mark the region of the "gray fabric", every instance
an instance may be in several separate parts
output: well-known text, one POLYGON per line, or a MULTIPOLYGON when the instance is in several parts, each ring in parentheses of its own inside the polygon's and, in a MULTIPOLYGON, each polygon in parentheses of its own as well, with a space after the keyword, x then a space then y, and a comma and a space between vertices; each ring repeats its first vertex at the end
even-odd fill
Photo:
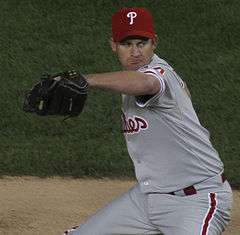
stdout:
POLYGON ((139 234, 137 235, 146 234, 159 234, 159 230, 154 226, 152 226, 148 218, 147 205, 147 195, 142 193, 140 190, 139 185, 136 186, 129 190, 129 191, 113 201, 104 208, 99 211, 94 215, 85 223, 78 228, 67 234, 74 235, 116 235, 139 234))
MULTIPOLYGON (((210 206, 209 199, 209 193, 203 190, 192 196, 181 196, 165 194, 143 194, 137 184, 136 186, 115 200, 99 211, 85 223, 74 230, 68 233, 68 235, 128 235, 158 234, 173 235, 191 235, 200 234, 204 223, 204 220, 209 211, 210 206)), ((226 227, 230 219, 230 211, 232 200, 232 194, 231 189, 227 181, 225 183, 215 187, 216 199, 217 203, 213 217, 209 224, 208 235, 220 235, 221 233, 226 227)))
POLYGON ((166 88, 162 95, 154 97, 143 107, 138 106, 135 96, 123 95, 122 115, 123 121, 123 128, 128 150, 134 164, 137 179, 141 186, 142 192, 148 193, 151 192, 172 192, 200 182, 223 171, 223 165, 216 151, 209 140, 209 133, 200 123, 192 105, 191 100, 186 93, 183 87, 183 81, 166 62, 159 58, 155 55, 151 63, 139 70, 143 72, 149 69, 153 69, 160 66, 164 71, 163 75, 159 73, 159 69, 156 71, 160 79, 164 80, 166 88))

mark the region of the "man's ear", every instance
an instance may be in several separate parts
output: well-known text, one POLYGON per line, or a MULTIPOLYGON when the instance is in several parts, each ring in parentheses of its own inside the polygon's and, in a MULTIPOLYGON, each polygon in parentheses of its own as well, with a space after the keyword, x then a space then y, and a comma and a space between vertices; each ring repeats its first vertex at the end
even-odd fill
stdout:
POLYGON ((111 47, 113 52, 116 52, 117 48, 117 46, 116 41, 115 43, 112 37, 111 37, 109 41, 111 47))
POLYGON ((154 48, 155 50, 159 42, 159 39, 157 34, 155 34, 155 38, 154 36, 153 41, 154 48))

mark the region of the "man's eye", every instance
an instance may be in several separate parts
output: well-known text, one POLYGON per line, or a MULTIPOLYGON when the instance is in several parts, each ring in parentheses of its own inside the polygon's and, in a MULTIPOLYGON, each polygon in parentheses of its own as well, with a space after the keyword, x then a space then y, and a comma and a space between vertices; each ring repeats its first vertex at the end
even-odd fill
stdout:
POLYGON ((132 46, 131 45, 130 43, 126 42, 121 44, 121 45, 128 47, 132 46))
POLYGON ((143 41, 139 43, 138 46, 141 47, 145 46, 147 43, 146 41, 143 41))

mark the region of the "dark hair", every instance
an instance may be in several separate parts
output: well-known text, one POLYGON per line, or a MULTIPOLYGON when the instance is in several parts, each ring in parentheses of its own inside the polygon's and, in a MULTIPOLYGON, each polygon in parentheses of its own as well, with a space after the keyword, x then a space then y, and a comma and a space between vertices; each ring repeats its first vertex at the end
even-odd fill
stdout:
POLYGON ((144 41, 148 41, 150 38, 145 37, 136 35, 133 35, 129 36, 121 40, 120 43, 123 43, 127 41, 127 40, 136 39, 143 40, 144 41))

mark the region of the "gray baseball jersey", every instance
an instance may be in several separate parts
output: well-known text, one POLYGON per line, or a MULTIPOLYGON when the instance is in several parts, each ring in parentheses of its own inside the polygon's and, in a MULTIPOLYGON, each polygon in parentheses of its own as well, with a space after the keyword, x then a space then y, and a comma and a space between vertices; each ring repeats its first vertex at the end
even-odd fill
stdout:
POLYGON ((209 139, 209 132, 201 125, 192 105, 191 100, 184 89, 184 83, 182 80, 168 63, 156 55, 154 55, 150 64, 138 70, 145 73, 155 76, 161 82, 161 89, 158 94, 152 97, 138 97, 127 95, 123 95, 122 115, 123 119, 123 131, 125 135, 128 150, 134 164, 137 179, 143 192, 170 192, 179 190, 188 186, 193 185, 217 174, 223 170, 223 165, 219 157, 217 152, 213 147, 209 139))
POLYGON ((100 210, 83 224, 65 232, 65 235, 131 235, 154 234, 177 235, 220 235, 229 222, 232 199, 232 192, 229 183, 222 178, 223 165, 209 139, 209 133, 200 123, 195 113, 190 99, 184 89, 184 82, 165 61, 154 55, 150 64, 138 70, 155 76, 161 84, 161 90, 154 96, 136 96, 123 95, 122 115, 123 121, 123 129, 126 139, 128 150, 134 164, 138 183, 126 193, 117 198, 100 210), (194 194, 186 194, 185 188, 190 186, 194 188, 194 194))

